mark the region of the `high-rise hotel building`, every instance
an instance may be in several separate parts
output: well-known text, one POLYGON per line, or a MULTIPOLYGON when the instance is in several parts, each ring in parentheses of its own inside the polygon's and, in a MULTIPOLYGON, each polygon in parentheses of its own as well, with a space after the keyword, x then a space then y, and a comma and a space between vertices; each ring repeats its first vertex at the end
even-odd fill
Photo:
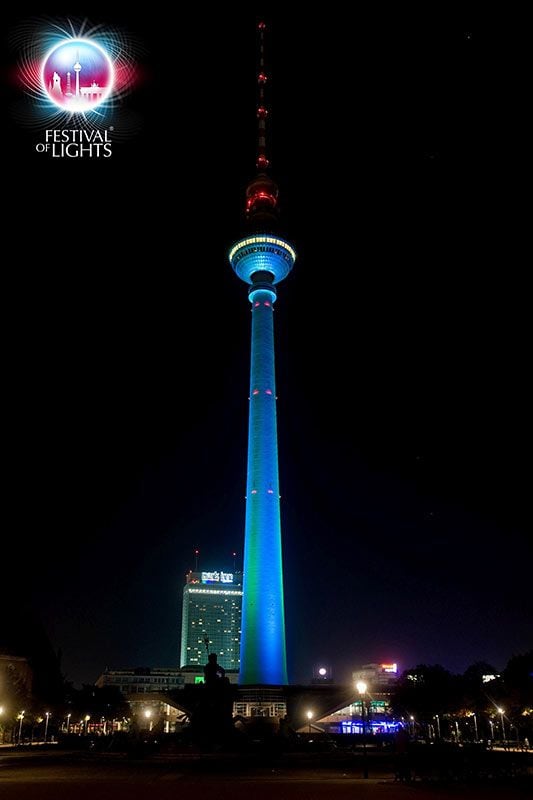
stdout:
POLYGON ((240 666, 241 615, 242 599, 242 572, 230 573, 221 571, 207 572, 191 572, 187 574, 183 594, 181 647, 180 667, 195 667, 201 670, 207 661, 208 653, 216 653, 218 662, 226 670, 238 671, 240 666))

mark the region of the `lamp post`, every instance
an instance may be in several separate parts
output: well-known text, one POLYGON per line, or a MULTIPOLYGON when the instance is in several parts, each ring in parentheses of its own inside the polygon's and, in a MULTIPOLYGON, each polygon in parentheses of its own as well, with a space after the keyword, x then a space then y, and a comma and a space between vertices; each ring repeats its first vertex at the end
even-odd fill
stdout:
POLYGON ((48 726, 49 722, 50 712, 45 712, 46 721, 45 725, 44 738, 44 743, 46 743, 47 737, 48 726))
POLYGON ((473 717, 475 736, 475 741, 477 742, 479 739, 478 733, 477 718, 476 714, 474 711, 473 717))
POLYGON ((71 715, 71 713, 68 713, 66 716, 66 721, 67 719, 66 726, 66 732, 68 735, 69 731, 69 727, 71 715))
POLYGON ((358 681, 356 684, 356 688, 360 696, 361 706, 362 735, 363 737, 363 776, 366 780, 368 777, 368 767, 367 763, 366 740, 365 712, 364 703, 364 697, 368 689, 366 682, 362 681, 358 681))
POLYGON ((149 708, 144 711, 144 715, 147 720, 150 720, 149 725, 149 730, 151 733, 153 724, 151 720, 152 712, 149 708))
POLYGON ((85 725, 85 735, 87 735, 88 731, 88 723, 91 717, 89 716, 91 715, 87 715, 84 717, 85 725))
POLYGON ((19 720, 20 720, 19 724, 18 739, 18 743, 20 746, 21 742, 22 726, 25 712, 26 711, 22 710, 19 715, 19 720))
POLYGON ((503 708, 499 707, 498 706, 497 710, 501 717, 502 735, 502 739, 504 743, 506 739, 504 723, 504 715, 505 711, 503 708))
POLYGON ((437 728, 437 732, 439 740, 441 738, 440 719, 438 714, 436 714, 435 717, 437 728))
POLYGON ((311 734, 311 719, 312 719, 314 715, 312 711, 310 710, 309 709, 306 713, 306 714, 308 721, 308 733, 311 734))

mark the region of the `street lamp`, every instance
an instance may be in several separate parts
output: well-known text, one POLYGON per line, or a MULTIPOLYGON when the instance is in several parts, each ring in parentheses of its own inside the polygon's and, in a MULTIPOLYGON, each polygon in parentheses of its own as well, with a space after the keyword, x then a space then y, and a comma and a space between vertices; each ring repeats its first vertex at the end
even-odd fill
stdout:
POLYGON ((479 739, 478 734, 477 717, 475 712, 473 713, 473 717, 475 736, 475 741, 477 742, 479 739))
POLYGON ((18 717, 20 721, 19 725, 18 738, 18 743, 20 746, 21 742, 21 737, 23 720, 25 712, 26 711, 22 710, 19 715, 19 717, 18 717))
POLYGON ((46 719, 44 735, 44 743, 46 743, 47 738, 47 734, 48 726, 49 722, 50 712, 45 712, 46 719))
POLYGON ((435 716, 437 727, 438 738, 440 739, 441 738, 440 719, 438 714, 435 715, 435 716))
POLYGON ((361 706, 362 735, 363 737, 363 777, 368 779, 368 771, 366 747, 366 737, 365 720, 364 697, 367 691, 367 683, 363 681, 358 681, 356 684, 356 688, 360 696, 361 706))
POLYGON ((502 708, 498 707, 497 710, 501 717, 502 735, 502 739, 504 743, 506 739, 504 723, 504 716, 505 710, 502 708))
POLYGON ((308 721, 308 731, 310 735, 311 733, 311 720, 313 717, 314 716, 313 711, 309 710, 306 713, 306 714, 308 721))
MULTIPOLYGON (((152 714, 152 712, 149 708, 144 711, 144 715, 147 720, 151 718, 152 714)), ((149 731, 152 731, 153 724, 151 720, 150 720, 149 727, 149 731)))
POLYGON ((411 735, 414 739, 415 729, 415 717, 412 715, 411 714, 409 718, 410 720, 411 735))
POLYGON ((66 716, 66 721, 67 719, 66 726, 66 732, 68 735, 69 731, 69 727, 71 715, 71 713, 68 713, 66 716))
POLYGON ((88 723, 91 717, 89 716, 91 715, 87 715, 84 717, 85 725, 85 734, 87 734, 88 730, 88 723))

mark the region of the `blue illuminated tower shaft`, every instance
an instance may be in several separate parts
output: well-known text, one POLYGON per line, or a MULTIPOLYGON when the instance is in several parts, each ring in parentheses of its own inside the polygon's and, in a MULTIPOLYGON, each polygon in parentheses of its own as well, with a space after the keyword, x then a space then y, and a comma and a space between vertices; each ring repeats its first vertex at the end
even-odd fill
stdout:
POLYGON ((278 464, 273 317, 273 305, 276 295, 272 289, 262 288, 251 292, 252 314, 251 368, 245 541, 240 684, 284 684, 288 683, 286 659, 278 464))
MULTIPOLYGON (((241 642, 239 683, 244 684, 283 685, 288 683, 286 659, 278 464, 274 348, 273 305, 276 299, 275 285, 284 279, 292 269, 296 254, 287 242, 274 234, 254 234, 236 243, 229 253, 229 259, 235 272, 249 287, 249 298, 252 305, 252 328, 248 455, 241 642)), ((259 185, 266 185, 262 177, 259 185)))

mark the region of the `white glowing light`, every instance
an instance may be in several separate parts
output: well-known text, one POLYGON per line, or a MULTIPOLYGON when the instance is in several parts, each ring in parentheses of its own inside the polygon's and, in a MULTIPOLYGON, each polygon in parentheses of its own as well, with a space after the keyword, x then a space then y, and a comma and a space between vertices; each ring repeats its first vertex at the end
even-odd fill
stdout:
POLYGON ((258 236, 256 237, 250 237, 241 241, 234 246, 229 254, 229 260, 231 261, 236 252, 242 248, 254 244, 274 244, 288 251, 294 260, 296 259, 296 254, 292 247, 282 240, 274 237, 264 236, 258 236))
POLYGON ((108 99, 113 90, 115 79, 115 71, 113 63, 110 57, 104 48, 91 39, 83 38, 67 39, 62 40, 51 48, 42 60, 40 76, 42 87, 48 99, 55 105, 63 111, 70 113, 82 113, 86 111, 94 110, 108 99), (49 59, 57 49, 65 46, 66 44, 74 46, 81 44, 95 48, 103 57, 106 62, 109 72, 109 79, 107 87, 101 87, 102 91, 99 97, 95 100, 89 100, 85 101, 78 99, 74 105, 70 106, 56 100, 50 93, 47 88, 45 78, 45 67, 49 59))

